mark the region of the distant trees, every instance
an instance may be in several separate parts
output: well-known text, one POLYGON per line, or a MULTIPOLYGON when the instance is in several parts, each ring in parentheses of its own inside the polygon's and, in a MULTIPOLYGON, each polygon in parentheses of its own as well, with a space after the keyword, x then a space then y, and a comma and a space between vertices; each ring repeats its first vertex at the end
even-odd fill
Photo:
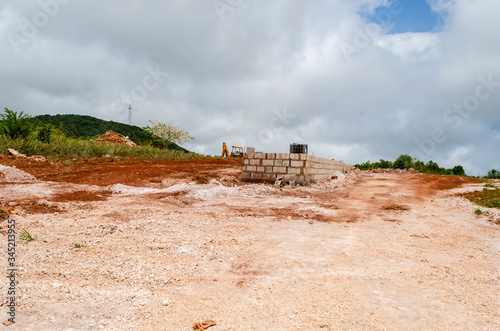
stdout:
MULTIPOLYGON (((367 170, 380 168, 397 169, 408 169, 412 168, 422 173, 432 174, 453 175, 462 176, 466 176, 465 172, 462 166, 458 165, 451 169, 442 168, 435 162, 431 160, 426 163, 422 161, 415 159, 409 155, 403 154, 398 157, 394 162, 383 160, 382 159, 378 162, 371 163, 370 161, 361 164, 357 164, 354 166, 362 170, 367 170)), ((500 175, 500 172, 497 174, 500 175)))
POLYGON ((12 139, 25 138, 30 134, 31 130, 30 116, 22 112, 18 113, 7 108, 4 108, 4 113, 0 115, 0 132, 10 137, 12 139))
POLYGON ((175 143, 181 145, 185 143, 190 140, 195 140, 186 130, 181 127, 173 125, 172 122, 168 123, 163 123, 154 121, 150 121, 151 125, 143 128, 148 132, 154 136, 159 138, 163 142, 164 148, 168 148, 169 144, 175 143))
POLYGON ((486 176, 486 178, 499 179, 500 179, 500 171, 495 169, 491 169, 493 170, 489 170, 486 176))

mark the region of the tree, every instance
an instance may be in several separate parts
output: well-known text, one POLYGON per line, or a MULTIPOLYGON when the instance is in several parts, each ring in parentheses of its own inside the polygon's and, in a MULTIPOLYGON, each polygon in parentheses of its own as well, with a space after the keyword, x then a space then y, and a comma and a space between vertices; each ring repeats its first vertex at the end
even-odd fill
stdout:
POLYGON ((456 165, 458 166, 455 166, 452 170, 453 175, 460 176, 466 176, 465 172, 462 166, 460 165, 456 165))
POLYGON ((400 155, 394 162, 394 168, 401 169, 408 169, 413 167, 413 164, 414 162, 412 157, 408 155, 400 155))
POLYGON ((438 173, 440 172, 440 168, 439 165, 435 162, 431 160, 429 160, 426 166, 428 171, 429 171, 433 173, 438 173))
POLYGON ((148 132, 154 136, 160 138, 164 145, 165 150, 170 143, 176 143, 180 145, 184 144, 186 142, 194 139, 186 130, 181 127, 173 125, 172 122, 168 123, 163 123, 154 121, 150 121, 151 125, 143 128, 148 132))
POLYGON ((4 108, 4 113, 0 115, 0 132, 7 135, 14 140, 18 138, 26 138, 31 130, 31 126, 29 122, 30 116, 22 112, 18 113, 7 108, 4 108))

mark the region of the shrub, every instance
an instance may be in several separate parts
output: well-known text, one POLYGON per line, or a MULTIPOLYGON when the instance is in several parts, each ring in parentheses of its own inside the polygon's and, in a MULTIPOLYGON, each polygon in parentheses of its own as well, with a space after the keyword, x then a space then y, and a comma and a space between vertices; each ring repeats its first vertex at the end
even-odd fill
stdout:
POLYGON ((50 143, 50 137, 52 133, 52 130, 50 125, 46 124, 38 128, 38 134, 37 136, 38 140, 46 143, 50 143))

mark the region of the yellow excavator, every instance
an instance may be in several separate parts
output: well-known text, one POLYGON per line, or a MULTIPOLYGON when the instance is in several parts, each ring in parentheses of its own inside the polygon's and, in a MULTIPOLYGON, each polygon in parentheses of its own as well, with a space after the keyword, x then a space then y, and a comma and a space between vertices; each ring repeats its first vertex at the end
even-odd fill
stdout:
POLYGON ((243 157, 243 147, 239 146, 232 146, 232 150, 230 154, 229 151, 225 142, 223 142, 222 153, 222 157, 243 157))

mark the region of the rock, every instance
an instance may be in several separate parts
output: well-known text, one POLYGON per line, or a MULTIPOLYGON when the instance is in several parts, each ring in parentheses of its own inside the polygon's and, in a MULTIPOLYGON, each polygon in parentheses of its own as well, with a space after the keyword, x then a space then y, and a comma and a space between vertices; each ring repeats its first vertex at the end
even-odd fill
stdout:
POLYGON ((7 156, 21 157, 26 158, 26 155, 24 154, 22 154, 17 151, 13 149, 7 149, 7 156))
POLYGON ((4 166, 5 165, 0 165, 0 171, 2 175, 0 177, 0 182, 31 182, 36 181, 36 178, 32 175, 14 167, 4 166))
POLYGON ((38 155, 34 155, 27 158, 27 159, 38 162, 46 162, 47 160, 44 156, 38 155))

